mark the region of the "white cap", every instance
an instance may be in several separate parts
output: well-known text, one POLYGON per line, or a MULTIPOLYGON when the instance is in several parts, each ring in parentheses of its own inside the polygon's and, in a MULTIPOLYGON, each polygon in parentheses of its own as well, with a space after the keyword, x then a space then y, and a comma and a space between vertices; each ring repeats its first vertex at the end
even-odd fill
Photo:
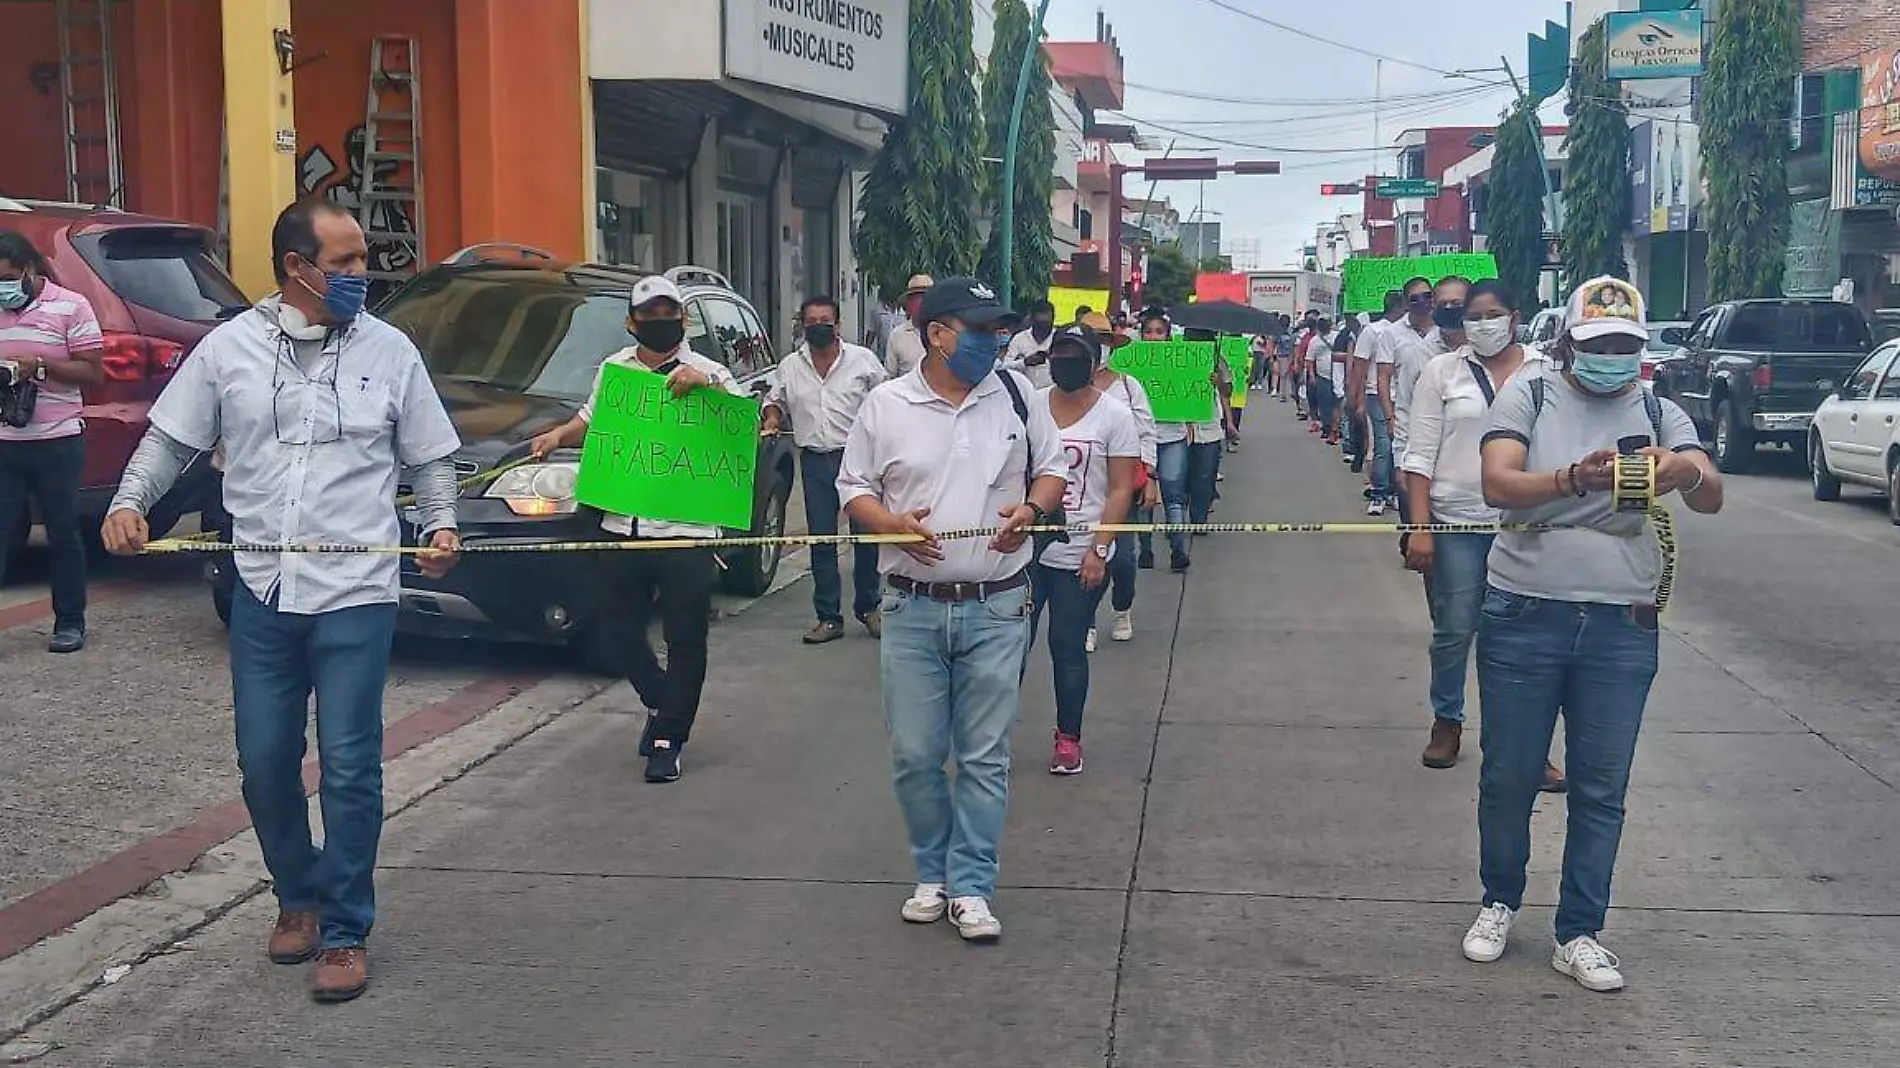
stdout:
POLYGON ((1610 276, 1602 276, 1583 283, 1575 288, 1566 312, 1565 329, 1570 338, 1579 341, 1619 334, 1647 340, 1646 312, 1642 295, 1630 282, 1610 276))
POLYGON ((666 299, 683 306, 683 296, 677 285, 663 276, 655 274, 643 277, 634 285, 630 294, 629 303, 632 308, 640 308, 655 300, 666 299))

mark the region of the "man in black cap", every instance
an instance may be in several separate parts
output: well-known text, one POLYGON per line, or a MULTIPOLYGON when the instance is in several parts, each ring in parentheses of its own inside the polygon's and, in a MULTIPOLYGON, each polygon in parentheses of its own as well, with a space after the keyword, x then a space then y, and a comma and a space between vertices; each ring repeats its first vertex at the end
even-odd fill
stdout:
POLYGON ((847 515, 868 533, 915 535, 916 542, 882 547, 879 564, 887 586, 882 602, 881 683, 892 746, 896 794, 907 825, 918 885, 901 910, 906 922, 932 923, 948 915, 966 941, 996 941, 1002 928, 991 909, 1009 790, 1010 734, 1020 712, 1020 676, 1029 639, 1031 546, 1025 530, 1060 511, 1068 468, 1048 406, 1028 404, 1029 384, 1018 373, 998 369, 997 327, 1011 319, 987 285, 968 278, 940 281, 925 294, 920 314, 927 355, 915 369, 876 388, 865 401, 848 439, 838 482, 847 515), (932 531, 1001 526, 996 537, 939 540, 932 531), (950 759, 957 765, 953 784, 944 769, 950 759))

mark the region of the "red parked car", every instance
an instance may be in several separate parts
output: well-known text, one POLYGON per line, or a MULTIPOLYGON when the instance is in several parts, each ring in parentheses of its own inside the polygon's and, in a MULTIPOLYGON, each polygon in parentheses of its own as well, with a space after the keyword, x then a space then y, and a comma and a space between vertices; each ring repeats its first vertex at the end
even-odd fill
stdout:
MULTIPOLYGON (((79 510, 94 530, 103 517, 131 455, 146 430, 150 406, 197 342, 220 322, 251 305, 213 255, 215 234, 192 224, 110 209, 0 197, 0 230, 14 230, 26 236, 47 259, 55 282, 86 297, 94 308, 104 336, 104 382, 84 390, 85 451, 79 510)), ((196 460, 149 518, 154 537, 170 529, 183 516, 214 505, 217 483, 207 455, 196 460)), ((25 538, 24 528, 0 533, 0 537, 25 538)))

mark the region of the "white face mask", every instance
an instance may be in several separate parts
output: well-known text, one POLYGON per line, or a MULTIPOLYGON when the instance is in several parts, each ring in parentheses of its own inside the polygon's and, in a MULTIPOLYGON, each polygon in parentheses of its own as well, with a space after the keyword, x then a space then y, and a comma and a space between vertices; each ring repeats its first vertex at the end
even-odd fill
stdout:
POLYGON ((1508 348, 1515 340, 1511 317, 1500 317, 1484 320, 1465 320, 1464 333, 1467 340, 1480 357, 1487 358, 1494 356, 1508 348))

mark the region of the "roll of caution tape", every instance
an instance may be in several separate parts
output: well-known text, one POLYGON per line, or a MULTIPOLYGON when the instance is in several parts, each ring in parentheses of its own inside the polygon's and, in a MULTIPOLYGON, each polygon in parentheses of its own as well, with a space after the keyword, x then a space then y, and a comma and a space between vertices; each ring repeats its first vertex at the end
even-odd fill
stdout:
POLYGON ((1621 455, 1616 458, 1613 471, 1612 499, 1614 511, 1620 514, 1643 514, 1649 512, 1656 498, 1656 459, 1647 455, 1621 455))

